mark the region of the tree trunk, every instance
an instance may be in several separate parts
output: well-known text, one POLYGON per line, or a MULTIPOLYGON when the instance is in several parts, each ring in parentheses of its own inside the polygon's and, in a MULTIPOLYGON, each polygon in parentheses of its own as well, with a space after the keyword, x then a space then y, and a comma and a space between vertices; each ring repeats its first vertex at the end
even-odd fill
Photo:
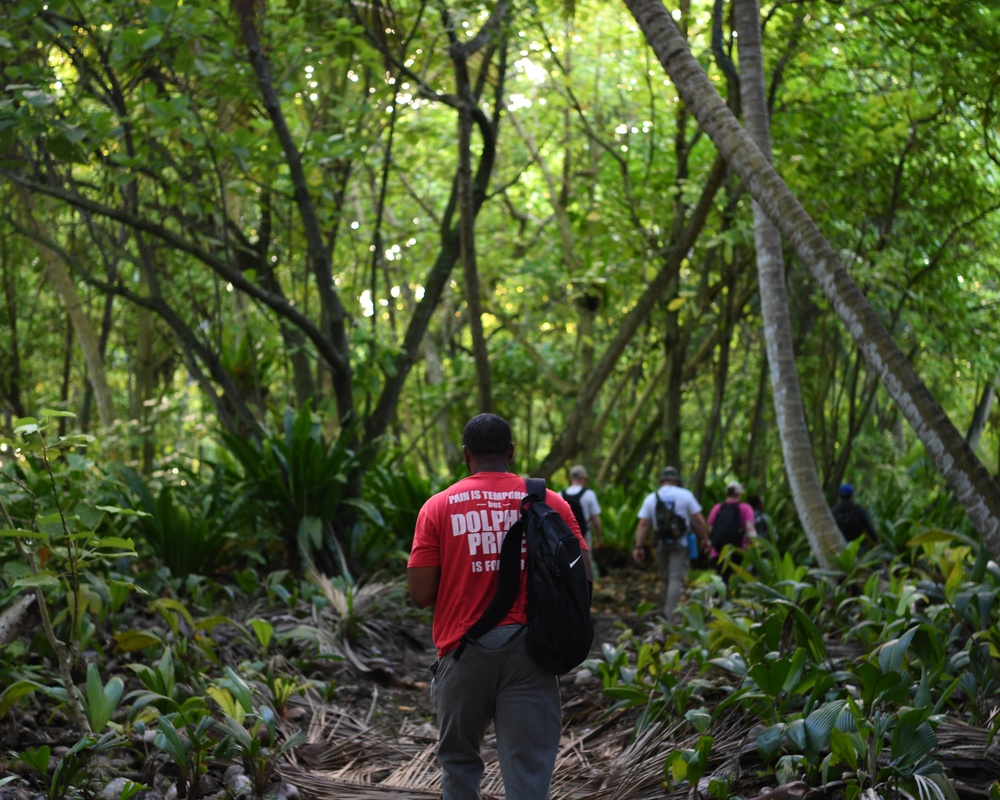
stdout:
MULTIPOLYGON (((800 385, 795 361, 780 233, 757 202, 753 203, 754 227, 760 301, 775 410, 784 463, 793 499, 814 556, 821 567, 828 569, 845 544, 825 498, 817 470, 802 401, 800 385)), ((741 102, 746 129, 770 163, 771 157, 770 130, 762 58, 759 0, 736 0, 734 8, 734 25, 738 34, 741 102)))
POLYGON ((146 401, 152 398, 153 390, 153 322, 151 312, 143 308, 136 308, 137 322, 134 361, 134 387, 132 399, 131 418, 139 423, 140 438, 142 451, 141 455, 142 473, 147 476, 152 475, 155 449, 152 428, 149 419, 149 407, 146 401))
MULTIPOLYGON (((60 296, 82 352, 87 369, 87 376, 92 386, 101 426, 107 428, 115 422, 115 415, 111 392, 107 381, 98 341, 86 313, 69 271, 59 255, 48 247, 40 243, 38 249, 47 276, 60 296)), ((35 233, 40 235, 41 228, 34 216, 26 195, 22 194, 28 225, 35 233)))
POLYGON ((977 449, 983 432, 990 415, 997 389, 1000 384, 1000 376, 996 376, 985 386, 981 397, 974 412, 966 438, 973 451, 977 449))
MULTIPOLYGON (((720 272, 726 285, 719 300, 720 312, 718 322, 718 352, 714 367, 712 401, 708 414, 702 418, 702 439, 698 463, 693 471, 688 471, 690 477, 688 486, 698 498, 703 496, 712 455, 715 449, 722 423, 723 404, 729 371, 732 338, 736 315, 738 311, 735 298, 736 290, 736 270, 734 264, 726 264, 722 249, 718 247, 712 258, 717 258, 720 264, 720 272)), ((728 219, 723 225, 728 226, 732 223, 728 219)))
POLYGON ((21 371, 20 350, 18 336, 18 307, 15 279, 15 267, 7 247, 8 238, 3 236, 0 240, 0 269, 3 293, 2 300, 5 313, 7 351, 0 354, 0 408, 16 417, 27 417, 21 398, 21 371))
MULTIPOLYGON (((295 204, 304 227, 308 256, 322 310, 323 330, 329 347, 323 354, 333 377, 333 388, 340 423, 347 429, 356 422, 353 372, 350 362, 350 344, 347 332, 347 314, 331 278, 331 259, 302 163, 301 153, 290 130, 272 79, 271 68, 258 30, 252 3, 234 3, 242 35, 261 95, 261 99, 283 151, 294 193, 295 204)), ((348 497, 360 496, 360 475, 351 475, 348 497)))
POLYGON ((858 345, 869 367, 882 381, 980 533, 990 554, 1000 558, 1000 489, 904 356, 859 288, 853 282, 835 251, 718 95, 660 0, 625 0, 648 41, 684 100, 732 168, 745 182, 751 194, 785 236, 800 259, 807 265, 825 296, 858 345))
POLYGON ((458 167, 457 171, 459 203, 460 260, 463 268, 464 286, 477 380, 478 412, 493 412, 492 390, 489 355, 486 343, 482 319, 482 297, 476 259, 475 234, 475 221, 476 213, 472 172, 471 138, 473 126, 472 112, 476 102, 469 81, 466 51, 457 40, 453 31, 449 30, 452 41, 451 51, 456 79, 456 92, 458 99, 458 167))

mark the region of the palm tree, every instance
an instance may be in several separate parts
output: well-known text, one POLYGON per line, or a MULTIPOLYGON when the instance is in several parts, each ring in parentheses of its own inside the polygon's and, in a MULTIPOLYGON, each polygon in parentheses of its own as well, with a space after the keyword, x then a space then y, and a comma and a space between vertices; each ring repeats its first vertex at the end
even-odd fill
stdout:
MULTIPOLYGON (((845 544, 825 498, 813 455, 809 432, 806 422, 794 356, 780 232, 755 200, 753 209, 759 292, 775 411, 786 471, 793 498, 812 550, 820 566, 828 569, 845 544)), ((734 7, 734 25, 738 33, 741 105, 746 129, 770 164, 771 158, 770 129, 762 58, 759 0, 736 0, 734 7)))

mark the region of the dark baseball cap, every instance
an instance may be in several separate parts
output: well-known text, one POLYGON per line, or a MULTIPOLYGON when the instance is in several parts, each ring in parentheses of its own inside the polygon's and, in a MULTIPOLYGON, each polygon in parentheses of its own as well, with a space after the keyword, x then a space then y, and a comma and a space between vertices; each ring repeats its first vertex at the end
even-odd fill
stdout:
POLYGON ((680 479, 680 475, 678 469, 672 466, 666 466, 660 473, 659 479, 661 482, 669 480, 673 480, 676 481, 680 479))

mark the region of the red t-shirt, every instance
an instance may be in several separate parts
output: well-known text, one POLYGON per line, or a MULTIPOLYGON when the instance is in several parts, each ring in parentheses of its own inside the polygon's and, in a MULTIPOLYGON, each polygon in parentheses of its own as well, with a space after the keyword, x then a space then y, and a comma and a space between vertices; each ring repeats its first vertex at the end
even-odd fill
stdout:
MULTIPOLYGON (((433 638, 440 657, 457 647, 462 636, 480 617, 496 591, 501 547, 506 533, 519 516, 521 501, 526 492, 524 479, 513 473, 480 472, 457 482, 425 503, 418 516, 408 567, 441 567, 441 574, 433 620, 433 638)), ((557 493, 547 489, 546 502, 562 516, 571 530, 580 540, 582 550, 588 549, 569 504, 557 493)), ((522 557, 522 580, 521 589, 510 611, 500 624, 524 624, 526 620, 526 577, 523 571, 526 560, 522 557)))

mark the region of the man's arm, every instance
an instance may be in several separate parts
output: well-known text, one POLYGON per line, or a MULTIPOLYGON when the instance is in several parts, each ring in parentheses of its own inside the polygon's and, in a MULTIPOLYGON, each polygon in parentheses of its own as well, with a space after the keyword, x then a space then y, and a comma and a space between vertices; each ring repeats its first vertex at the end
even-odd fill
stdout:
POLYGON ((423 608, 433 605, 436 601, 440 580, 441 571, 440 567, 412 567, 407 570, 409 593, 414 604, 419 608, 423 608))
POLYGON ((591 488, 584 491, 589 493, 588 503, 590 516, 588 518, 588 522, 591 532, 592 545, 595 549, 600 546, 601 536, 601 508, 595 492, 591 488))
POLYGON ((601 521, 600 514, 595 514, 590 518, 589 523, 592 529, 592 542, 595 549, 600 546, 601 536, 601 521))
POLYGON ((649 519, 643 519, 639 518, 635 534, 635 547, 633 553, 634 560, 638 563, 644 562, 645 558, 645 551, 644 546, 646 538, 651 528, 651 524, 649 519))
POLYGON ((698 537, 701 551, 708 553, 711 549, 711 543, 709 535, 709 527, 703 515, 699 512, 691 516, 692 526, 698 537))

